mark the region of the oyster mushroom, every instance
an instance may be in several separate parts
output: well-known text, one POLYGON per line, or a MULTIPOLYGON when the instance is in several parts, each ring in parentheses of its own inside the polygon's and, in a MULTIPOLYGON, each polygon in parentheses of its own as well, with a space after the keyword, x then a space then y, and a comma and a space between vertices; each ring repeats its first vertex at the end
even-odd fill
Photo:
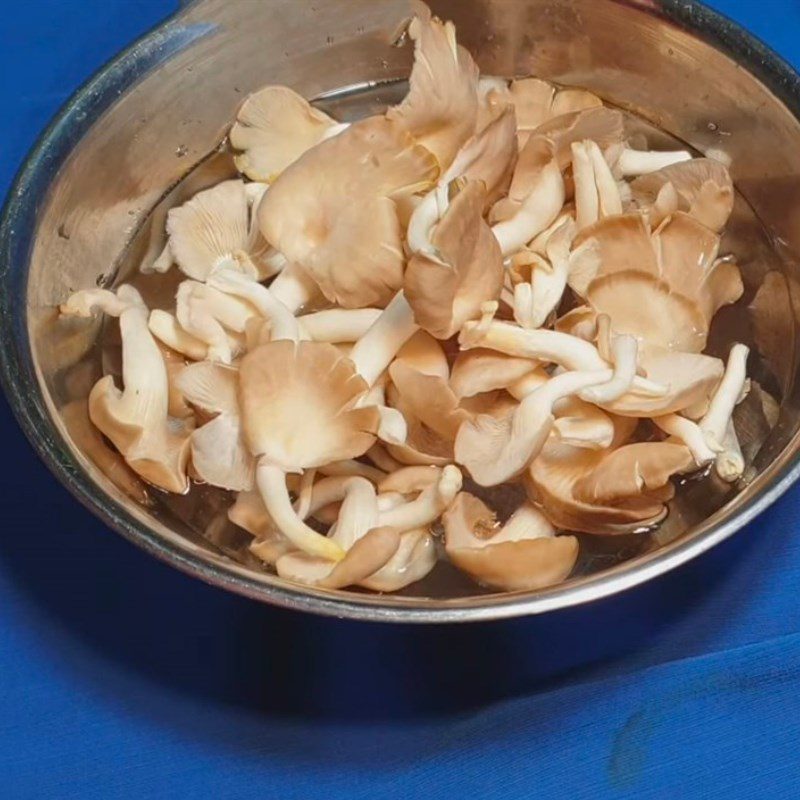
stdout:
POLYGON ((269 512, 282 532, 302 551, 331 560, 340 560, 345 555, 340 546, 308 527, 297 515, 292 507, 286 483, 286 474, 362 455, 374 442, 379 423, 379 412, 373 407, 355 408, 356 404, 369 387, 356 372, 353 363, 339 353, 335 346, 325 343, 282 340, 262 345, 242 358, 239 374, 240 401, 245 439, 251 452, 257 459, 256 482, 269 512))
POLYGON ((520 153, 509 190, 508 197, 500 201, 493 207, 490 218, 493 224, 492 230, 504 256, 516 252, 555 221, 561 211, 565 198, 565 187, 553 144, 545 138, 536 136, 530 139, 520 153))
POLYGON ((295 262, 309 272, 329 300, 347 308, 385 305, 401 286, 404 261, 396 201, 430 187, 439 173, 432 154, 412 139, 400 124, 378 116, 355 123, 342 133, 317 145, 288 167, 273 184, 257 208, 258 224, 265 238, 291 262, 295 262))
POLYGON ((283 170, 323 139, 336 122, 323 112, 311 106, 305 99, 286 86, 266 86, 248 97, 241 106, 229 134, 231 146, 238 152, 233 156, 237 169, 252 180, 272 183, 283 170))
POLYGON ((620 152, 615 165, 620 174, 625 177, 638 176, 659 171, 665 168, 692 160, 691 154, 687 150, 671 151, 647 151, 637 150, 625 147, 620 152))
POLYGON ((573 447, 554 438, 549 439, 539 455, 530 465, 525 477, 525 485, 530 499, 539 506, 550 521, 558 528, 593 534, 621 534, 646 529, 660 522, 667 513, 666 504, 675 493, 669 477, 696 469, 691 452, 683 445, 670 442, 627 443, 636 425, 636 420, 615 418, 616 435, 610 448, 599 450, 573 447))
POLYGON ((486 415, 481 415, 460 425, 455 442, 455 459, 467 468, 475 481, 482 486, 494 486, 518 476, 542 448, 554 425, 554 404, 560 400, 590 388, 608 384, 615 377, 611 370, 582 372, 568 372, 555 376, 525 397, 514 412, 499 419, 486 415))
POLYGON ((169 210, 167 217, 168 250, 181 271, 188 277, 203 282, 220 260, 238 257, 251 264, 261 280, 280 272, 283 262, 270 257, 268 245, 262 238, 251 216, 251 207, 244 182, 236 179, 223 182, 200 192, 182 206, 169 210))
POLYGON ((725 225, 733 209, 734 197, 733 183, 727 168, 717 160, 705 158, 697 158, 672 164, 635 179, 631 185, 633 197, 640 208, 649 208, 657 204, 658 199, 664 189, 671 186, 676 198, 676 210, 684 211, 711 230, 720 231, 725 225))
POLYGON ((590 92, 580 89, 558 89, 548 82, 535 78, 513 80, 509 88, 509 94, 514 106, 520 131, 533 131, 546 122, 562 115, 603 106, 600 98, 590 92))
POLYGON ((572 159, 571 147, 574 142, 593 141, 603 151, 619 146, 624 136, 624 126, 622 114, 618 110, 601 107, 594 107, 559 115, 548 120, 531 132, 530 139, 542 138, 551 143, 559 168, 563 171, 568 167, 572 159))
POLYGON ((524 504, 501 526, 495 515, 479 498, 462 491, 443 516, 446 552, 453 564, 482 584, 504 591, 536 590, 560 583, 568 577, 577 559, 579 547, 576 536, 556 536, 555 530, 546 517, 529 503, 524 504))
POLYGON ((502 287, 504 271, 500 249, 491 230, 482 217, 485 193, 483 182, 467 182, 451 202, 430 235, 430 248, 424 252, 414 252, 409 260, 404 277, 404 294, 414 313, 415 322, 437 338, 446 339, 454 335, 466 320, 479 315, 481 303, 498 298, 502 287))
POLYGON ((116 387, 113 376, 107 374, 95 384, 89 396, 89 416, 93 423, 113 444, 134 471, 151 484, 175 493, 184 493, 189 487, 186 469, 189 452, 189 432, 182 423, 173 421, 169 416, 169 381, 163 356, 148 328, 148 312, 140 295, 132 286, 120 286, 115 293, 105 290, 86 290, 73 294, 60 309, 64 315, 88 316, 97 311, 118 317, 122 342, 122 391, 116 387))
POLYGON ((403 102, 387 111, 387 119, 401 124, 413 138, 433 154, 443 171, 449 166, 458 151, 475 131, 478 113, 478 69, 468 51, 457 43, 455 27, 451 21, 443 22, 432 16, 429 9, 423 3, 415 3, 415 15, 408 25, 408 34, 415 44, 414 64, 409 79, 409 91, 403 102))
POLYGON ((202 362, 187 366, 177 380, 177 385, 188 403, 213 417, 191 434, 191 461, 194 474, 203 482, 222 488, 237 491, 245 491, 254 488, 255 461, 247 448, 243 438, 238 397, 238 372, 233 368, 209 362, 202 362))
POLYGON ((507 388, 536 369, 540 363, 536 360, 508 355, 488 349, 477 348, 463 351, 456 358, 450 378, 450 385, 457 398, 467 398, 497 389, 507 388))
POLYGON ((583 248, 592 251, 591 261, 594 271, 577 269, 570 271, 570 285, 596 312, 609 315, 615 332, 632 334, 647 344, 690 353, 699 352, 704 348, 711 319, 721 306, 734 302, 741 296, 743 288, 738 269, 734 264, 717 259, 720 237, 686 214, 677 212, 653 234, 649 234, 643 217, 637 213, 604 218, 578 234, 574 244, 577 251, 583 248))

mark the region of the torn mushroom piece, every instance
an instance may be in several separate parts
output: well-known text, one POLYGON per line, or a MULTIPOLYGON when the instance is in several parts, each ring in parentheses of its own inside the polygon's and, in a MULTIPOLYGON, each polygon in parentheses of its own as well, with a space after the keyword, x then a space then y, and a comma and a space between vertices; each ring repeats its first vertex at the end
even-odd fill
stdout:
POLYGON ((636 150, 625 146, 620 151, 615 163, 615 169, 624 177, 639 176, 659 171, 665 168, 693 160, 691 155, 687 150, 671 151, 656 151, 636 150))
POLYGON ((252 214, 246 186, 242 180, 229 180, 200 192, 182 206, 170 210, 167 217, 168 248, 172 257, 182 272, 192 279, 203 282, 222 259, 238 258, 249 264, 261 280, 278 273, 285 263, 282 258, 276 259, 257 229, 252 214))
POLYGON ((362 455, 374 443, 380 420, 377 408, 355 406, 370 387, 356 372, 352 361, 342 356, 335 346, 325 343, 282 340, 262 345, 243 357, 240 368, 240 401, 245 439, 251 452, 257 459, 256 482, 269 512, 279 528, 298 548, 309 554, 337 562, 344 557, 344 552, 338 544, 314 531, 299 518, 292 506, 286 484, 286 474, 362 455))
POLYGON ((190 488, 186 472, 190 432, 183 421, 169 418, 169 384, 166 366, 160 350, 148 328, 148 312, 138 292, 130 286, 120 286, 115 293, 100 289, 85 290, 72 295, 60 309, 64 315, 88 316, 96 310, 118 317, 122 342, 122 390, 116 388, 113 375, 106 375, 95 384, 89 396, 89 416, 95 426, 110 440, 132 469, 149 483, 171 492, 182 494, 190 488))
POLYGON ((536 590, 563 582, 569 575, 576 562, 579 548, 576 536, 556 536, 556 531, 544 515, 529 503, 524 504, 502 525, 497 521, 496 516, 480 499, 466 492, 461 492, 443 516, 446 552, 452 563, 480 583, 504 591, 536 590))
POLYGON ((537 360, 509 355, 489 349, 477 348, 460 352, 455 360, 450 378, 450 387, 458 398, 468 398, 498 389, 509 388, 540 366, 537 360))
POLYGON ((353 124, 344 132, 317 145, 286 169, 270 188, 258 208, 258 223, 265 238, 291 262, 296 262, 311 274, 329 300, 347 308, 385 305, 401 286, 404 264, 401 230, 395 201, 430 188, 438 175, 438 168, 431 153, 415 142, 401 126, 381 117, 373 117, 353 124))
POLYGON ((326 114, 310 105, 305 99, 286 86, 267 86, 249 96, 241 106, 229 135, 231 145, 237 152, 234 156, 235 165, 241 172, 254 181, 273 182, 282 171, 323 139, 336 122, 326 114))
POLYGON ((725 226, 733 209, 734 195, 733 184, 728 170, 725 165, 713 159, 698 158, 671 164, 634 180, 631 185, 633 197, 639 207, 646 210, 658 205, 660 197, 664 203, 664 190, 674 193, 675 210, 684 211, 711 230, 718 232, 725 226))
POLYGON ((409 91, 403 102, 387 111, 386 118, 402 125, 414 139, 434 155, 442 171, 446 170, 461 147, 475 132, 478 113, 478 69, 468 51, 457 43, 455 27, 451 21, 443 22, 432 16, 428 7, 418 2, 415 6, 416 14, 409 23, 408 34, 415 44, 414 64, 409 79, 409 91))
POLYGON ((482 182, 467 182, 449 202, 446 209, 430 234, 424 250, 412 253, 404 277, 404 294, 414 313, 415 322, 439 339, 448 339, 458 332, 465 321, 479 316, 482 303, 497 299, 502 288, 504 272, 500 249, 491 230, 482 218, 485 190, 482 182))

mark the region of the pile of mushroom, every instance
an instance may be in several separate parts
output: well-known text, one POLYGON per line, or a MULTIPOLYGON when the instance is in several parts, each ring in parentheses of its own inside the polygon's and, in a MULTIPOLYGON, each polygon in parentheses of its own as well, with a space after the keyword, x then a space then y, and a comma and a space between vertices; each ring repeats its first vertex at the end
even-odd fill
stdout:
POLYGON ((579 534, 610 535, 645 531, 664 519, 676 476, 711 468, 725 481, 736 481, 745 469, 731 414, 748 390, 745 345, 734 345, 726 362, 703 353, 713 316, 743 293, 738 267, 720 254, 720 235, 733 206, 733 187, 725 165, 684 152, 656 152, 630 148, 622 115, 587 91, 558 88, 541 80, 481 78, 469 53, 456 43, 454 27, 421 7, 407 27, 416 52, 407 98, 384 113, 347 124, 330 118, 287 87, 268 86, 244 100, 228 138, 239 177, 207 189, 168 213, 165 252, 142 270, 183 272, 173 307, 148 309, 133 287, 81 290, 60 307, 64 315, 88 316, 98 311, 119 319, 122 344, 121 384, 108 374, 94 386, 88 405, 91 421, 142 479, 169 492, 188 492, 193 481, 231 491, 230 520, 253 535, 252 552, 288 580, 331 589, 352 586, 390 593, 425 577, 443 557, 482 585, 498 590, 535 590, 568 579, 579 553, 579 534), (483 489, 509 483, 523 486, 528 500, 501 521, 483 489))

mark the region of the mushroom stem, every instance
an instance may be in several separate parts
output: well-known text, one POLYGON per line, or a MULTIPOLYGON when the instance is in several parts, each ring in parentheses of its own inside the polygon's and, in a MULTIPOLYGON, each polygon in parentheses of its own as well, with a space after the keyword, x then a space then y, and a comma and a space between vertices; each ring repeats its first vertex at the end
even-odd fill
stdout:
POLYGON ((654 424, 669 435, 681 441, 690 451, 698 467, 702 467, 717 459, 717 452, 709 446, 700 428, 695 422, 677 414, 673 413, 653 418, 654 424))
POLYGON ((709 446, 713 449, 721 449, 734 408, 741 398, 747 378, 746 373, 746 364, 750 349, 745 344, 735 344, 730 351, 724 375, 711 399, 706 413, 699 425, 709 446))
POLYGON ((673 164, 689 160, 693 157, 687 150, 671 151, 641 151, 624 147, 615 165, 623 177, 631 177, 657 171, 673 164))
POLYGON ((274 298, 282 303, 290 312, 295 313, 310 302, 319 292, 317 284, 311 276, 301 267, 297 264, 291 263, 286 266, 269 286, 274 298))
MULTIPOLYGON (((480 320, 466 322, 459 337, 461 348, 465 350, 479 347, 491 349, 509 355, 555 363, 571 371, 588 371, 607 370, 609 366, 593 344, 570 334, 544 329, 525 329, 503 321, 489 321, 480 320)), ((637 375, 632 381, 629 389, 644 396, 663 396, 669 389, 637 375)))
POLYGON ((301 328, 293 313, 280 301, 276 299, 271 291, 251 277, 238 270, 226 267, 211 272, 205 284, 223 293, 237 297, 252 304, 263 317, 269 320, 271 328, 271 340, 289 339, 295 341, 308 336, 301 336, 301 328))
POLYGON ((330 477, 349 476, 359 476, 364 477, 377 484, 384 480, 388 475, 385 471, 353 459, 346 460, 330 463, 319 468, 318 471, 322 475, 330 477))
POLYGON ((744 472, 745 466, 744 458, 733 423, 732 418, 728 423, 725 436, 722 441, 722 451, 716 458, 715 469, 720 478, 729 483, 738 480, 744 472))
POLYGON ((504 256, 514 253, 522 248, 536 236, 552 224, 561 211, 565 198, 565 190, 563 178, 557 161, 554 157, 543 169, 536 185, 513 217, 495 224, 492 229, 504 256))
POLYGON ((449 208, 448 189, 448 182, 442 181, 420 201, 410 218, 407 231, 407 241, 409 249, 412 253, 422 253, 438 261, 437 252, 431 241, 431 235, 435 226, 449 208))
POLYGON ((582 399, 595 404, 607 404, 616 400, 626 393, 630 388, 636 375, 637 365, 638 343, 635 337, 628 335, 613 336, 611 347, 611 353, 614 366, 614 376, 608 383, 592 387, 579 394, 582 399))
POLYGON ((372 386, 408 339, 418 330, 411 307, 406 300, 403 292, 399 291, 386 308, 364 335, 358 341, 349 355, 356 367, 356 371, 372 386))
POLYGON ((286 472, 264 460, 260 460, 256 470, 256 482, 268 512, 281 532, 296 546, 308 554, 334 561, 340 561, 346 553, 338 544, 310 528, 297 514, 292 504, 286 482, 286 472))
POLYGON ((194 361, 202 361, 206 359, 208 352, 208 346, 199 339, 193 336, 184 330, 173 315, 166 311, 154 308, 150 313, 148 326, 151 333, 166 346, 194 361))
POLYGON ((584 142, 576 142, 571 145, 573 170, 575 186, 576 220, 578 231, 604 217, 622 213, 622 202, 619 189, 611 171, 599 147, 595 142, 588 140, 584 142))
POLYGON ((379 514, 379 526, 384 527, 390 527, 400 532, 429 525, 437 519, 447 508, 461 489, 462 483, 462 475, 459 469, 451 464, 444 468, 438 481, 433 485, 427 487, 412 501, 394 507, 379 514))
POLYGON ((300 316, 299 321, 312 340, 333 343, 343 343, 354 342, 361 338, 380 316, 383 310, 372 308, 353 309, 333 308, 300 316))

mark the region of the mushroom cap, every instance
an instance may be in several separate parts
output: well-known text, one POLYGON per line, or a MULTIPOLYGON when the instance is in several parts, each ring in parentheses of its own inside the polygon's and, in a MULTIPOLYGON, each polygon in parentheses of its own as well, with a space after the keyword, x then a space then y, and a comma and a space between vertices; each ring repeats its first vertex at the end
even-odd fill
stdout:
POLYGON ((395 492, 403 495, 417 493, 438 482, 441 476, 441 468, 434 466, 420 465, 418 466, 408 466, 390 473, 378 483, 378 488, 381 493, 395 492))
POLYGON ((414 417, 443 438, 452 441, 455 437, 461 423, 469 418, 469 414, 460 408, 459 400, 445 379, 420 372, 402 361, 393 363, 389 369, 390 377, 404 405, 414 417))
POLYGON ((574 567, 578 554, 578 542, 575 536, 555 536, 553 528, 544 516, 529 504, 522 506, 501 529, 494 514, 479 498, 462 491, 443 515, 446 553, 455 566, 467 573, 480 583, 504 591, 535 590, 559 583, 566 579, 574 567))
POLYGON ((624 121, 620 111, 604 107, 593 107, 559 115, 548 120, 532 131, 531 137, 544 137, 552 143, 559 166, 563 171, 570 163, 572 158, 571 147, 573 143, 588 140, 594 141, 602 151, 622 142, 624 135, 624 121))
POLYGON ((286 86, 266 86, 248 97, 241 106, 229 135, 231 146, 240 152, 233 156, 237 169, 252 180, 272 183, 282 171, 308 150, 320 142, 335 121, 326 114, 310 105, 305 99, 286 86))
POLYGON ((536 78, 524 78, 512 82, 509 88, 510 95, 516 112, 518 128, 522 131, 528 131, 536 129, 549 120, 571 113, 602 106, 600 98, 590 92, 580 89, 558 89, 546 81, 536 78))
POLYGON ((346 131, 317 145, 286 169, 267 192, 257 209, 258 223, 265 238, 291 262, 297 262, 313 276, 328 299, 347 308, 385 305, 401 286, 404 263, 401 232, 395 200, 429 188, 439 173, 435 160, 429 151, 414 142, 398 123, 379 117, 372 117, 353 124, 346 131))
POLYGON ((326 343, 280 340, 260 346, 242 359, 239 374, 239 396, 245 439, 254 456, 263 457, 288 472, 321 466, 327 463, 360 456, 373 444, 380 420, 375 407, 355 408, 356 404, 368 389, 366 382, 355 371, 353 363, 339 352, 335 346, 326 343))
POLYGON ((198 193, 183 205, 169 210, 167 217, 167 228, 170 250, 180 270, 189 277, 204 282, 219 259, 242 252, 246 252, 256 243, 251 239, 250 220, 250 209, 244 183, 238 179, 225 181, 198 193))
POLYGON ((478 112, 478 69, 468 51, 456 43, 455 27, 452 22, 443 22, 433 16, 423 3, 415 3, 415 16, 408 25, 408 33, 415 45, 415 60, 409 79, 409 92, 401 104, 387 110, 386 118, 401 123, 414 139, 432 152, 443 170, 450 164, 460 148, 475 131, 478 112))
POLYGON ((727 167, 717 160, 706 158, 696 158, 677 163, 636 178, 631 184, 634 201, 642 208, 649 208, 656 204, 660 192, 667 184, 671 184, 677 196, 679 208, 713 231, 720 231, 725 225, 733 209, 734 197, 733 183, 727 167))
POLYGON ((504 271, 501 251, 496 239, 482 216, 486 192, 482 182, 473 181, 467 183, 451 202, 444 215, 434 229, 430 240, 438 256, 416 253, 411 256, 404 277, 405 296, 414 311, 415 320, 419 325, 437 338, 448 339, 458 331, 466 320, 479 316, 482 303, 498 298, 503 285, 504 271))
POLYGON ((489 208, 508 190, 518 156, 516 133, 517 129, 513 106, 505 104, 488 124, 464 144, 446 173, 443 180, 448 181, 462 176, 470 181, 482 181, 486 188, 484 208, 489 208))
POLYGON ((651 236, 643 215, 634 213, 607 217, 584 229, 575 240, 577 255, 573 262, 577 266, 570 272, 570 285, 597 313, 609 315, 614 332, 633 334, 645 345, 698 353, 704 348, 711 319, 722 305, 735 302, 744 290, 738 268, 729 262, 717 260, 719 236, 683 212, 676 212, 651 236))
POLYGON ((450 385, 457 397, 466 398, 497 389, 505 389, 535 370, 540 365, 536 360, 513 356, 483 348, 461 351, 455 360, 450 379, 450 385))
POLYGON ((530 464, 525 479, 525 486, 531 500, 541 507, 549 520, 559 528, 593 534, 616 534, 629 533, 654 525, 663 519, 667 512, 665 504, 673 495, 674 489, 669 480, 670 475, 694 469, 694 461, 687 447, 667 442, 626 443, 638 423, 632 419, 615 418, 616 436, 611 448, 595 451, 571 446, 551 438, 536 459, 530 464))
POLYGON ((407 423, 407 433, 405 442, 401 444, 386 444, 386 448, 390 456, 401 464, 413 466, 445 466, 453 462, 453 442, 437 433, 426 425, 414 414, 410 403, 402 397, 394 385, 390 384, 387 388, 387 399, 390 405, 402 413, 407 423))
POLYGON ((400 348, 395 358, 395 362, 406 363, 418 371, 428 375, 437 376, 447 380, 450 372, 447 357, 440 342, 426 331, 420 329, 400 348))
POLYGON ((255 461, 247 448, 242 436, 241 421, 238 415, 222 413, 217 416, 194 431, 191 436, 191 461, 195 476, 207 484, 230 490, 239 491, 251 490, 254 486, 255 472, 255 461))
POLYGON ((239 415, 238 386, 238 369, 215 363, 203 361, 186 366, 176 379, 176 386, 181 392, 186 402, 208 414, 222 414, 239 415))

